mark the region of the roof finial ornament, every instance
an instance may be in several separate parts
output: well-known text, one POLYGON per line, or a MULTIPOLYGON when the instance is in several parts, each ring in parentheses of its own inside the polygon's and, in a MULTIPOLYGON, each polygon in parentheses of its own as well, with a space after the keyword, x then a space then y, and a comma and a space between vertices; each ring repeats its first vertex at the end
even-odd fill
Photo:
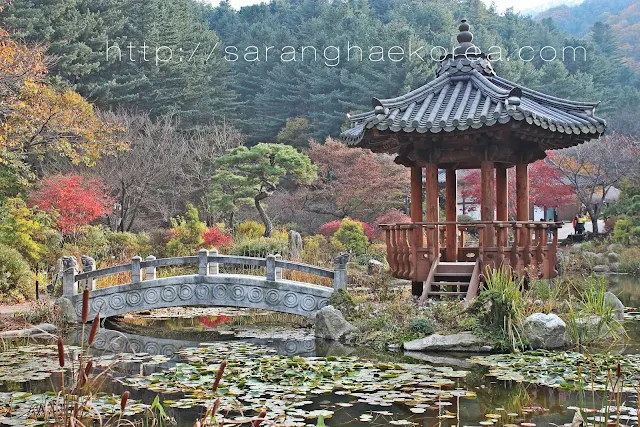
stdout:
POLYGON ((473 39, 473 35, 470 31, 470 26, 467 19, 463 18, 458 28, 460 32, 457 36, 457 40, 459 44, 459 46, 455 48, 454 53, 456 55, 476 55, 480 54, 480 50, 472 43, 473 39))

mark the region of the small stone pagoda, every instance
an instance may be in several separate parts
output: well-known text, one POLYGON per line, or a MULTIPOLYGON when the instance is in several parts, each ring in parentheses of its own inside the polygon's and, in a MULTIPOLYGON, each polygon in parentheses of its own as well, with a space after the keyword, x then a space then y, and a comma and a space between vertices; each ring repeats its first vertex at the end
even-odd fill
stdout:
POLYGON ((557 276, 557 228, 555 223, 530 221, 528 164, 546 157, 545 151, 570 147, 601 136, 605 129, 605 121, 595 116, 596 103, 572 101, 537 92, 497 76, 488 57, 475 46, 469 24, 463 19, 459 27, 458 45, 453 52, 440 59, 435 80, 400 97, 385 99, 373 98, 373 110, 349 117, 353 127, 341 134, 342 139, 351 147, 395 155, 397 163, 411 168, 411 223, 385 224, 388 262, 393 276, 413 281, 413 293, 423 297, 452 295, 471 299, 475 297, 485 266, 509 265, 519 274, 526 272, 547 279, 557 276), (457 222, 457 184, 456 171, 462 169, 481 169, 481 221, 457 222), (507 169, 515 166, 517 216, 515 221, 509 220, 507 169), (446 218, 439 218, 438 169, 446 170, 445 206, 446 218))

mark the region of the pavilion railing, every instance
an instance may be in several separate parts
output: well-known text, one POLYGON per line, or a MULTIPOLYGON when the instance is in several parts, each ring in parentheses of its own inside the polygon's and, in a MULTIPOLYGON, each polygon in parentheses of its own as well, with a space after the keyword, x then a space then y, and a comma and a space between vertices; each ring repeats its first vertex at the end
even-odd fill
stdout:
POLYGON ((498 266, 503 265, 511 266, 519 275, 523 275, 526 269, 529 275, 536 275, 540 278, 549 279, 557 276, 556 264, 557 264, 558 223, 550 222, 491 221, 459 222, 445 222, 404 223, 383 225, 386 234, 387 258, 393 276, 414 281, 426 281, 431 266, 436 259, 448 262, 475 262, 479 259, 482 268, 488 265, 498 266), (456 243, 448 246, 446 229, 450 227, 455 227, 456 243))

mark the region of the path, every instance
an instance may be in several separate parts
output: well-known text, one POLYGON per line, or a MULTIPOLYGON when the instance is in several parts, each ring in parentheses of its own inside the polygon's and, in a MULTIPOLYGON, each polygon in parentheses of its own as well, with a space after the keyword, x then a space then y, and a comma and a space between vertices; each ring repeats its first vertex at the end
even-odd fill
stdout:
MULTIPOLYGON (((569 221, 569 223, 565 223, 562 227, 558 229, 558 240, 566 239, 569 235, 574 234, 574 230, 572 225, 569 221)), ((593 225, 590 221, 585 224, 585 229, 588 233, 593 231, 593 225)), ((604 229, 604 221, 599 219, 598 224, 601 233, 604 229)))
MULTIPOLYGON (((24 312, 29 310, 33 301, 11 305, 0 305, 0 315, 9 316, 19 312, 24 312)), ((52 299, 48 296, 44 295, 40 295, 40 300, 44 300, 48 301, 52 299)))

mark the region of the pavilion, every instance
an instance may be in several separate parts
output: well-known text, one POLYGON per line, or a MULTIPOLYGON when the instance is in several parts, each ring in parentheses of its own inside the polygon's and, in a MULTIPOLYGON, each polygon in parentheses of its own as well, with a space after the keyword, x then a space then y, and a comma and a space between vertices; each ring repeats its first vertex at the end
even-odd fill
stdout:
POLYGON ((546 157, 545 151, 566 148, 600 137, 605 130, 605 121, 595 116, 596 103, 571 101, 544 94, 521 86, 496 75, 489 58, 475 46, 469 24, 462 19, 457 37, 458 47, 440 59, 434 80, 402 96, 388 99, 373 98, 373 111, 350 116, 352 127, 340 135, 349 146, 394 155, 396 163, 411 168, 411 223, 385 225, 388 263, 394 277, 413 281, 413 293, 423 297, 452 295, 469 299, 475 298, 485 265, 509 265, 520 275, 525 273, 547 279, 557 276, 557 235, 555 223, 530 221, 528 164, 546 157), (457 169, 481 169, 481 221, 470 223, 456 221, 457 169), (516 171, 516 221, 509 220, 507 169, 513 167, 516 171), (446 170, 445 222, 439 218, 438 169, 446 170), (477 230, 478 241, 471 242, 465 230, 477 230))

